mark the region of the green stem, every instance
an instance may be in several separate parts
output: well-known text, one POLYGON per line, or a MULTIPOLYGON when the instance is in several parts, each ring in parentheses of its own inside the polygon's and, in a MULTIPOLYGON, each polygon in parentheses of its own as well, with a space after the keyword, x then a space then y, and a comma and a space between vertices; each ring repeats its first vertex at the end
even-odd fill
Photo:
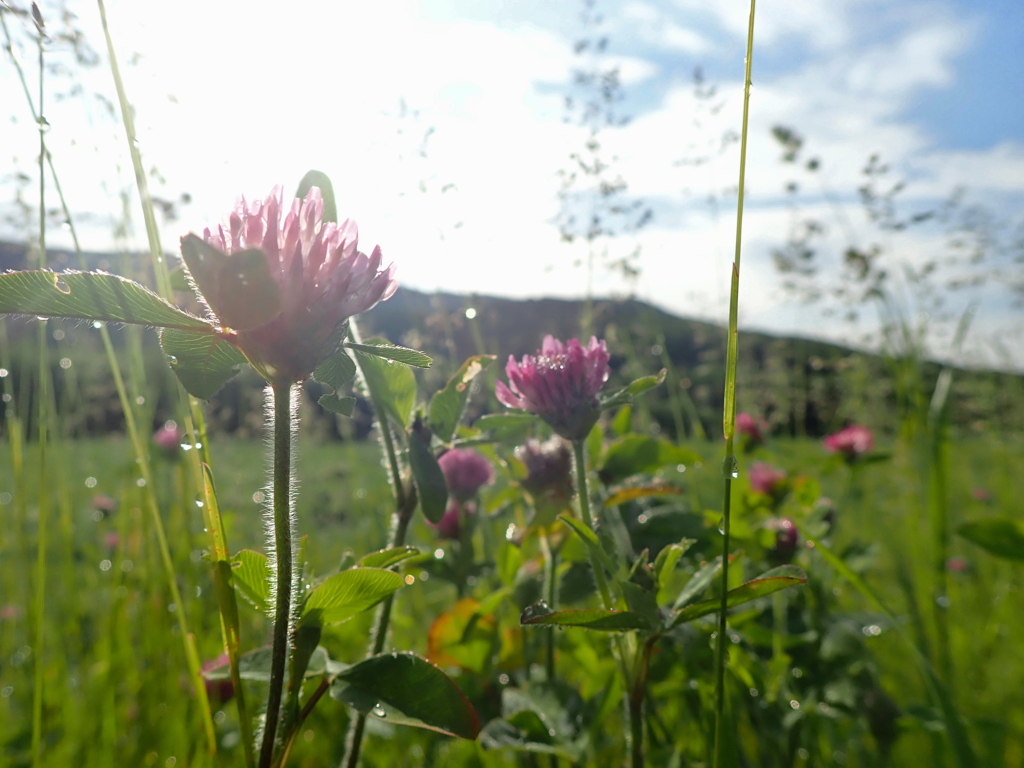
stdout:
MULTIPOLYGON (((550 541, 546 532, 542 529, 539 534, 540 545, 544 563, 544 584, 545 600, 551 610, 557 610, 556 556, 550 545, 550 541)), ((555 627, 550 627, 545 634, 545 665, 546 679, 549 683, 554 681, 555 675, 555 627)))
MULTIPOLYGON (((632 768, 643 768, 642 722, 636 722, 641 707, 634 707, 630 672, 626 662, 628 657, 622 636, 615 635, 612 642, 622 679, 627 716, 630 726, 630 735, 629 746, 632 768), (642 735, 638 744, 635 738, 637 733, 642 735)), ((590 505, 585 456, 585 443, 581 440, 572 441, 575 464, 577 487, 581 518, 597 534, 599 522, 590 505)), ((605 609, 613 610, 615 606, 603 567, 595 553, 590 550, 590 560, 596 583, 605 609)))
MULTIPOLYGON (((136 179, 158 293, 173 304, 174 299, 167 263, 162 251, 153 203, 141 157, 134 122, 134 111, 127 96, 109 28, 104 0, 97 0, 112 76, 117 94, 126 139, 136 179)), ((128 400, 107 328, 105 324, 100 329, 104 347, 113 373, 138 462, 143 470, 149 504, 156 516, 156 526, 161 545, 161 554, 166 567, 170 561, 155 498, 155 491, 148 479, 148 455, 144 452, 141 438, 134 426, 132 406, 128 400)), ((233 590, 222 590, 220 604, 222 629, 235 627, 234 638, 228 630, 223 632, 224 643, 229 652, 236 691, 236 705, 238 709, 247 767, 253 765, 251 729, 237 670, 237 605, 233 590)), ((216 739, 210 707, 193 638, 187 631, 184 612, 171 571, 169 575, 173 599, 180 608, 177 612, 191 678, 200 705, 204 729, 211 753, 216 751, 216 739)), ((191 433, 202 435, 203 462, 212 467, 205 437, 205 424, 201 409, 194 407, 179 381, 178 390, 185 407, 185 421, 191 433)), ((69 211, 63 197, 51 157, 46 153, 64 212, 81 264, 82 255, 69 211)), ((205 510, 210 507, 205 495, 205 483, 197 458, 193 457, 193 468, 205 510)), ((212 550, 218 550, 218 538, 211 535, 212 550)))
MULTIPOLYGON (((40 450, 40 481, 35 595, 34 604, 34 687, 31 740, 32 766, 39 766, 42 755, 42 730, 44 683, 43 673, 44 657, 44 622, 46 579, 47 524, 49 512, 47 469, 47 433, 49 386, 50 375, 47 350, 47 325, 41 322, 38 334, 39 366, 39 384, 37 413, 40 450)), ((40 268, 46 268, 46 221, 44 160, 46 155, 45 122, 43 117, 44 91, 44 59, 43 30, 40 24, 38 30, 39 100, 40 115, 37 121, 40 147, 39 164, 40 175, 39 186, 39 256, 40 268)))
POLYGON ((271 403, 267 415, 273 414, 273 515, 274 557, 276 568, 275 591, 275 611, 273 631, 270 682, 264 732, 259 761, 260 768, 270 768, 273 762, 285 677, 288 664, 293 618, 292 601, 294 588, 293 563, 293 521, 291 512, 292 446, 294 424, 292 402, 293 384, 289 382, 275 382, 267 389, 271 403))
MULTIPOLYGON (((713 765, 717 768, 722 765, 722 751, 725 734, 725 680, 728 597, 728 585, 731 509, 731 473, 725 479, 724 500, 723 504, 724 510, 722 530, 723 538, 723 549, 721 579, 721 602, 719 610, 716 649, 716 695, 714 757, 713 765)), ((731 444, 726 450, 731 451, 731 444)))
MULTIPOLYGON (((408 527, 417 504, 416 493, 406 491, 390 426, 385 410, 364 375, 363 383, 369 394, 379 425, 382 443, 391 474, 390 478, 395 502, 395 510, 387 545, 388 549, 404 545, 408 527)), ((346 738, 346 749, 341 765, 345 768, 354 768, 358 765, 367 717, 365 713, 359 712, 351 722, 346 738)), ((369 656, 375 656, 382 652, 386 641, 394 598, 391 594, 381 603, 375 618, 369 656)), ((350 320, 349 333, 353 341, 360 342, 359 332, 354 320, 350 320)))
POLYGON ((734 448, 736 405, 736 376, 738 356, 738 316, 743 210, 745 194, 745 174, 749 119, 749 112, 756 0, 750 0, 745 66, 743 111, 741 132, 735 248, 731 287, 724 405, 723 410, 723 430, 726 440, 726 454, 723 466, 724 481, 722 533, 723 545, 720 604, 716 654, 716 715, 713 766, 718 768, 722 765, 725 734, 725 677, 727 630, 727 598, 728 588, 732 482, 738 471, 734 448))
MULTIPOLYGON (((585 457, 585 447, 582 440, 575 440, 571 442, 573 447, 577 485, 577 493, 579 502, 581 519, 596 533, 599 527, 599 521, 590 506, 585 457)), ((603 568, 592 551, 590 557, 595 579, 604 607, 609 610, 613 609, 614 605, 603 568)))

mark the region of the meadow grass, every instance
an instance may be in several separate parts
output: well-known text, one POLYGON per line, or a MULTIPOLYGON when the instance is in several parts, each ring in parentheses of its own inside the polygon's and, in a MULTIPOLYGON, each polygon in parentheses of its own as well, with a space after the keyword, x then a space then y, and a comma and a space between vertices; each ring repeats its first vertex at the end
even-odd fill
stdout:
MULTIPOLYGON (((992 433, 953 442, 942 404, 918 381, 893 379, 907 408, 885 460, 847 467, 813 440, 776 441, 741 459, 737 481, 725 480, 726 527, 738 547, 760 548, 743 471, 757 458, 787 470, 793 496, 829 495, 836 503, 838 524, 829 549, 842 554, 849 576, 829 570, 828 549, 798 553, 812 575, 805 594, 772 596, 772 631, 740 612, 727 622, 732 644, 745 643, 746 655, 728 649, 724 610, 716 642, 712 620, 683 628, 672 639, 688 652, 651 677, 648 728, 651 747, 672 754, 671 765, 707 764, 715 742, 715 765, 736 764, 738 745, 767 765, 919 765, 926 752, 934 765, 1019 765, 1024 759, 1024 714, 1017 683, 1024 675, 1014 641, 1022 636, 1019 566, 992 558, 951 534, 962 520, 999 515, 1014 518, 1022 444, 1018 437, 992 433), (790 658, 792 608, 797 605, 815 620, 812 631, 830 632, 818 649, 841 642, 841 622, 872 655, 818 700, 794 701, 780 724, 759 721, 758 706, 800 689, 805 672, 790 658), (829 722, 836 701, 872 720, 871 708, 841 688, 859 674, 877 678, 903 709, 875 711, 885 723, 829 722), (923 670, 934 674, 956 709, 940 706, 923 670), (958 713, 965 720, 976 761, 957 742, 958 713), (711 675, 713 643, 730 677, 711 675), (881 742, 887 729, 900 736, 891 755, 881 742), (755 638, 771 637, 769 659, 755 638), (730 727, 738 738, 718 749, 730 727), (840 623, 816 621, 831 611, 840 623), (731 493, 738 505, 728 522, 731 493)), ((206 552, 215 549, 197 451, 160 452, 146 440, 158 406, 145 396, 159 389, 189 434, 205 433, 200 404, 144 362, 145 336, 133 329, 120 359, 103 335, 126 423, 127 438, 78 439, 64 418, 84 405, 70 356, 61 397, 54 397, 47 325, 39 325, 38 373, 18 377, 0 456, 0 766, 81 765, 207 766, 241 764, 248 724, 201 682, 197 665, 225 648, 224 604, 218 608, 206 552)), ((304 581, 344 566, 356 556, 384 547, 393 502, 379 448, 372 442, 324 442, 300 440, 298 516, 304 581)), ((260 442, 213 435, 201 449, 213 472, 230 549, 263 548, 266 449, 260 442)), ((685 499, 673 510, 706 538, 685 566, 693 572, 716 552, 709 546, 722 513, 722 460, 733 453, 732 422, 744 383, 737 379, 736 321, 738 295, 734 281, 726 387, 725 446, 700 442, 690 446, 703 458, 668 478, 684 486, 685 499)), ((558 633, 559 675, 585 697, 591 764, 620 765, 625 758, 614 665, 584 633, 558 633)), ((455 550, 440 547, 432 530, 416 518, 409 539, 424 550, 413 586, 398 596, 390 644, 424 654, 452 616, 454 600, 477 584, 477 572, 457 588, 438 576, 455 550)), ((371 717, 361 765, 539 765, 540 758, 410 730, 371 717)), ((486 719, 505 714, 492 675, 507 668, 528 685, 542 644, 519 628, 517 604, 528 598, 494 590, 507 604, 493 608, 505 621, 479 659, 453 664, 479 673, 458 675, 486 719)), ((536 564, 503 534, 523 518, 502 453, 486 449, 502 470, 472 543, 480 555, 479 582, 486 600, 488 570, 502 574, 505 586, 535 588, 539 579, 510 578, 536 564)), ((321 706, 304 724, 292 757, 296 766, 337 766, 350 711, 336 704, 321 706)), ((158 291, 170 300, 170 284, 131 114, 109 35, 108 54, 136 175, 158 291)), ((372 616, 366 614, 324 632, 322 642, 335 659, 351 663, 363 658, 372 616)), ((271 624, 260 612, 243 607, 240 629, 244 649, 267 645, 271 624)), ((42 82, 38 100, 40 178, 47 176, 42 82)), ((657 519, 628 522, 638 540, 656 540, 657 519)), ((40 183, 40 266, 45 266, 46 183, 40 183)), ((756 575, 738 554, 728 585, 756 575)), ((572 546, 565 545, 562 590, 573 586, 572 546)), ((652 426, 645 404, 623 431, 652 426)), ((675 395, 672 416, 683 426, 685 401, 675 395)), ((466 626, 457 646, 472 649, 475 629, 466 626)), ((250 702, 266 700, 265 686, 250 684, 250 702)), ((38 21, 40 70, 45 53, 38 21)), ((821 659, 804 657, 809 670, 821 659)), ((737 231, 736 280, 741 239, 737 231)))
MULTIPOLYGON (((181 645, 129 445, 123 437, 53 441, 48 459, 57 514, 46 554, 50 584, 45 605, 48 642, 42 662, 45 699, 43 732, 46 764, 145 765, 213 765, 238 763, 238 730, 232 708, 214 705, 222 754, 212 759, 198 740, 196 698, 189 692, 181 645), (104 513, 93 503, 98 493, 117 499, 117 510, 104 513)), ((1024 719, 1017 683, 1024 672, 1014 639, 1024 631, 1019 610, 1020 566, 993 558, 966 542, 954 538, 951 553, 968 561, 968 571, 951 574, 947 613, 953 676, 949 682, 985 765, 1019 765, 1024 719)), ((931 607, 911 604, 906 581, 929 583, 929 562, 918 553, 920 490, 902 463, 913 459, 894 443, 892 459, 864 467, 860 492, 850 499, 848 468, 825 454, 816 440, 778 440, 751 456, 820 482, 822 492, 838 502, 838 525, 833 550, 864 545, 865 579, 901 617, 931 607)), ((5 612, 0 623, 0 657, 3 661, 0 764, 29 765, 33 669, 30 611, 37 530, 38 445, 26 445, 22 476, 14 477, 10 447, 0 448, 0 498, 5 522, 1 574, 5 612), (21 504, 27 513, 20 521, 13 511, 21 504)), ((305 441, 298 446, 302 457, 297 513, 306 539, 305 560, 317 574, 335 567, 347 551, 363 553, 383 546, 390 494, 375 443, 305 441)), ((182 460, 154 456, 154 483, 184 604, 203 659, 214 658, 222 649, 216 605, 202 554, 206 545, 202 515, 185 492, 182 460)), ((1017 438, 958 440, 949 483, 954 520, 1013 514, 1024 442, 1017 438)), ((901 720, 904 731, 892 758, 895 765, 913 765, 931 738, 921 683, 901 642, 854 590, 838 579, 828 581, 845 609, 864 612, 864 625, 882 624, 883 632, 867 640, 881 668, 884 685, 904 705, 919 709, 901 720)), ((260 503, 253 498, 265 484, 265 446, 259 441, 217 436, 211 443, 219 499, 234 549, 262 547, 260 503)), ((395 744, 381 738, 388 728, 375 724, 365 754, 368 766, 428 754, 462 764, 505 765, 510 758, 407 729, 395 744)), ((393 646, 426 652, 425 631, 456 597, 450 584, 427 580, 401 596, 393 627, 393 646)), ((324 706, 309 722, 293 754, 297 765, 336 765, 346 715, 337 704, 324 706)), ((711 510, 720 484, 719 462, 711 445, 695 444, 706 460, 683 473, 695 496, 711 510)), ((355 662, 363 653, 368 614, 333 631, 325 641, 337 658, 355 662)), ((266 643, 270 625, 254 609, 242 608, 244 648, 266 643)), ((430 552, 435 538, 424 523, 415 524, 411 542, 430 552)), ((491 520, 491 535, 501 536, 509 513, 491 520)))

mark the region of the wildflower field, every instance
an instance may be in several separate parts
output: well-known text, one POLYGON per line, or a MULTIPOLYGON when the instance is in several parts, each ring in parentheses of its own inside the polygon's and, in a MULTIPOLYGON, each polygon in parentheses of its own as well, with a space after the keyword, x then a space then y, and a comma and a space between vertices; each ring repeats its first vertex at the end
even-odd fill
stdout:
MULTIPOLYGON (((689 371, 652 307, 629 322, 589 294, 569 323, 527 309, 514 329, 542 328, 527 340, 496 334, 470 301, 453 313, 438 293, 433 314, 391 338, 378 320, 402 300, 392 256, 344 216, 329 175, 311 169, 294 185, 243 193, 201 230, 173 233, 173 257, 163 249, 132 117, 101 1, 99 7, 151 253, 147 265, 125 261, 124 275, 92 268, 75 242, 81 269, 48 269, 46 195, 57 197, 69 232, 76 232, 46 145, 47 124, 24 87, 39 128, 40 212, 31 265, 0 276, 0 766, 466 767, 1024 766, 1021 467, 1021 377, 973 373, 930 361, 914 327, 892 312, 882 356, 845 351, 833 366, 796 341, 798 363, 788 368, 743 352, 739 326, 742 226, 755 8, 750 8, 728 327, 717 353, 689 371)), ((35 29, 41 63, 49 38, 36 4, 16 15, 35 29)), ((883 271, 866 296, 893 307, 883 271)), ((969 311, 953 343, 963 343, 969 311)))

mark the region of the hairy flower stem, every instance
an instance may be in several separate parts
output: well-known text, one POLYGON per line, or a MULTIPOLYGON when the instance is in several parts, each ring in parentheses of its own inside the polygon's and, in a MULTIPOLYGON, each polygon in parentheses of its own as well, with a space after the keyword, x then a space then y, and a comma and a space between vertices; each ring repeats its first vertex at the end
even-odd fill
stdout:
MULTIPOLYGON (((631 677, 627 661, 629 657, 622 636, 614 635, 613 646, 621 675, 630 735, 628 747, 630 751, 632 768, 644 768, 642 729, 642 705, 634 706, 631 688, 631 677)), ((574 453, 577 488, 581 517, 596 535, 600 523, 590 506, 585 457, 585 446, 583 440, 573 440, 572 444, 574 453)), ((615 606, 603 567, 596 554, 591 550, 590 559, 596 582, 605 609, 612 610, 615 606)))
POLYGON ((293 420, 292 395, 294 385, 290 382, 275 382, 269 387, 268 395, 272 400, 273 438, 273 515, 272 526, 274 543, 275 581, 275 611, 273 631, 270 682, 265 724, 259 762, 260 768, 270 768, 273 763, 286 672, 288 665, 293 614, 292 600, 294 588, 291 500, 293 420))

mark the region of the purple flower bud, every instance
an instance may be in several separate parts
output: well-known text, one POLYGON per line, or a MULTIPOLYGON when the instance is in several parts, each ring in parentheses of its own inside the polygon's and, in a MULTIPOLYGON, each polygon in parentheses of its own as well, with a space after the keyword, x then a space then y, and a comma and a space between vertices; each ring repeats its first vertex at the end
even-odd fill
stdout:
POLYGON ((573 497, 575 490, 572 474, 572 455, 568 444, 556 435, 544 442, 532 439, 515 449, 515 455, 525 466, 528 475, 519 483, 532 497, 539 512, 549 511, 556 513, 567 506, 573 497))
MULTIPOLYGON (((222 703, 229 701, 234 695, 234 686, 231 679, 217 680, 204 679, 204 682, 208 698, 213 702, 222 703)), ((229 663, 229 655, 225 652, 219 656, 206 662, 202 666, 202 672, 206 673, 224 666, 229 663)))
POLYGON ((569 440, 583 440, 596 422, 599 414, 599 401, 597 395, 610 375, 609 358, 605 343, 593 336, 585 349, 576 338, 564 343, 547 334, 536 356, 525 355, 518 364, 511 355, 505 369, 510 383, 496 382, 496 393, 498 400, 509 407, 530 411, 540 416, 559 435, 569 440))
POLYGON ((91 507, 98 512, 103 513, 104 517, 117 510, 118 506, 118 501, 110 496, 101 493, 96 495, 92 498, 91 507))
POLYGON ((174 456, 179 452, 184 433, 180 430, 175 421, 169 420, 159 429, 154 433, 153 440, 160 450, 170 456, 174 456))
POLYGON ((839 453, 848 461, 855 460, 873 449, 874 445, 873 433, 867 427, 860 425, 851 425, 823 439, 824 448, 831 453, 839 453))
POLYGON ((764 462, 756 462, 749 468, 747 473, 751 488, 755 492, 769 496, 778 497, 784 494, 786 486, 786 472, 764 462))
POLYGON ((253 286, 251 296, 241 295, 245 290, 222 290, 220 270, 229 268, 231 255, 254 248, 262 251, 279 293, 279 312, 268 321, 253 328, 229 329, 225 338, 238 347, 267 378, 294 382, 303 380, 336 348, 346 320, 391 297, 397 288, 393 264, 382 269, 382 254, 378 245, 369 256, 359 251, 357 225, 349 219, 339 224, 323 221, 323 201, 321 191, 313 186, 303 200, 294 199, 285 210, 282 189, 278 185, 266 199, 249 202, 241 198, 225 224, 204 231, 202 240, 222 254, 224 263, 201 267, 210 271, 195 282, 204 284, 203 297, 212 311, 224 325, 222 314, 244 317, 246 302, 260 301, 263 295, 253 286))
POLYGON ((971 565, 967 559, 960 557, 952 557, 946 560, 945 566, 948 571, 959 574, 965 574, 971 570, 971 565))
POLYGON ((454 540, 461 540, 463 521, 475 513, 475 506, 471 503, 460 504, 460 502, 452 500, 438 524, 427 523, 437 531, 438 536, 443 539, 454 540))
POLYGON ((490 484, 494 478, 494 471, 490 462, 479 452, 469 449, 451 449, 443 454, 438 461, 445 478, 449 493, 458 501, 464 502, 473 498, 483 486, 490 484))
POLYGON ((765 443, 764 432, 767 428, 767 424, 763 421, 746 412, 742 412, 736 415, 735 422, 735 426, 738 433, 743 439, 747 447, 753 447, 765 443))

